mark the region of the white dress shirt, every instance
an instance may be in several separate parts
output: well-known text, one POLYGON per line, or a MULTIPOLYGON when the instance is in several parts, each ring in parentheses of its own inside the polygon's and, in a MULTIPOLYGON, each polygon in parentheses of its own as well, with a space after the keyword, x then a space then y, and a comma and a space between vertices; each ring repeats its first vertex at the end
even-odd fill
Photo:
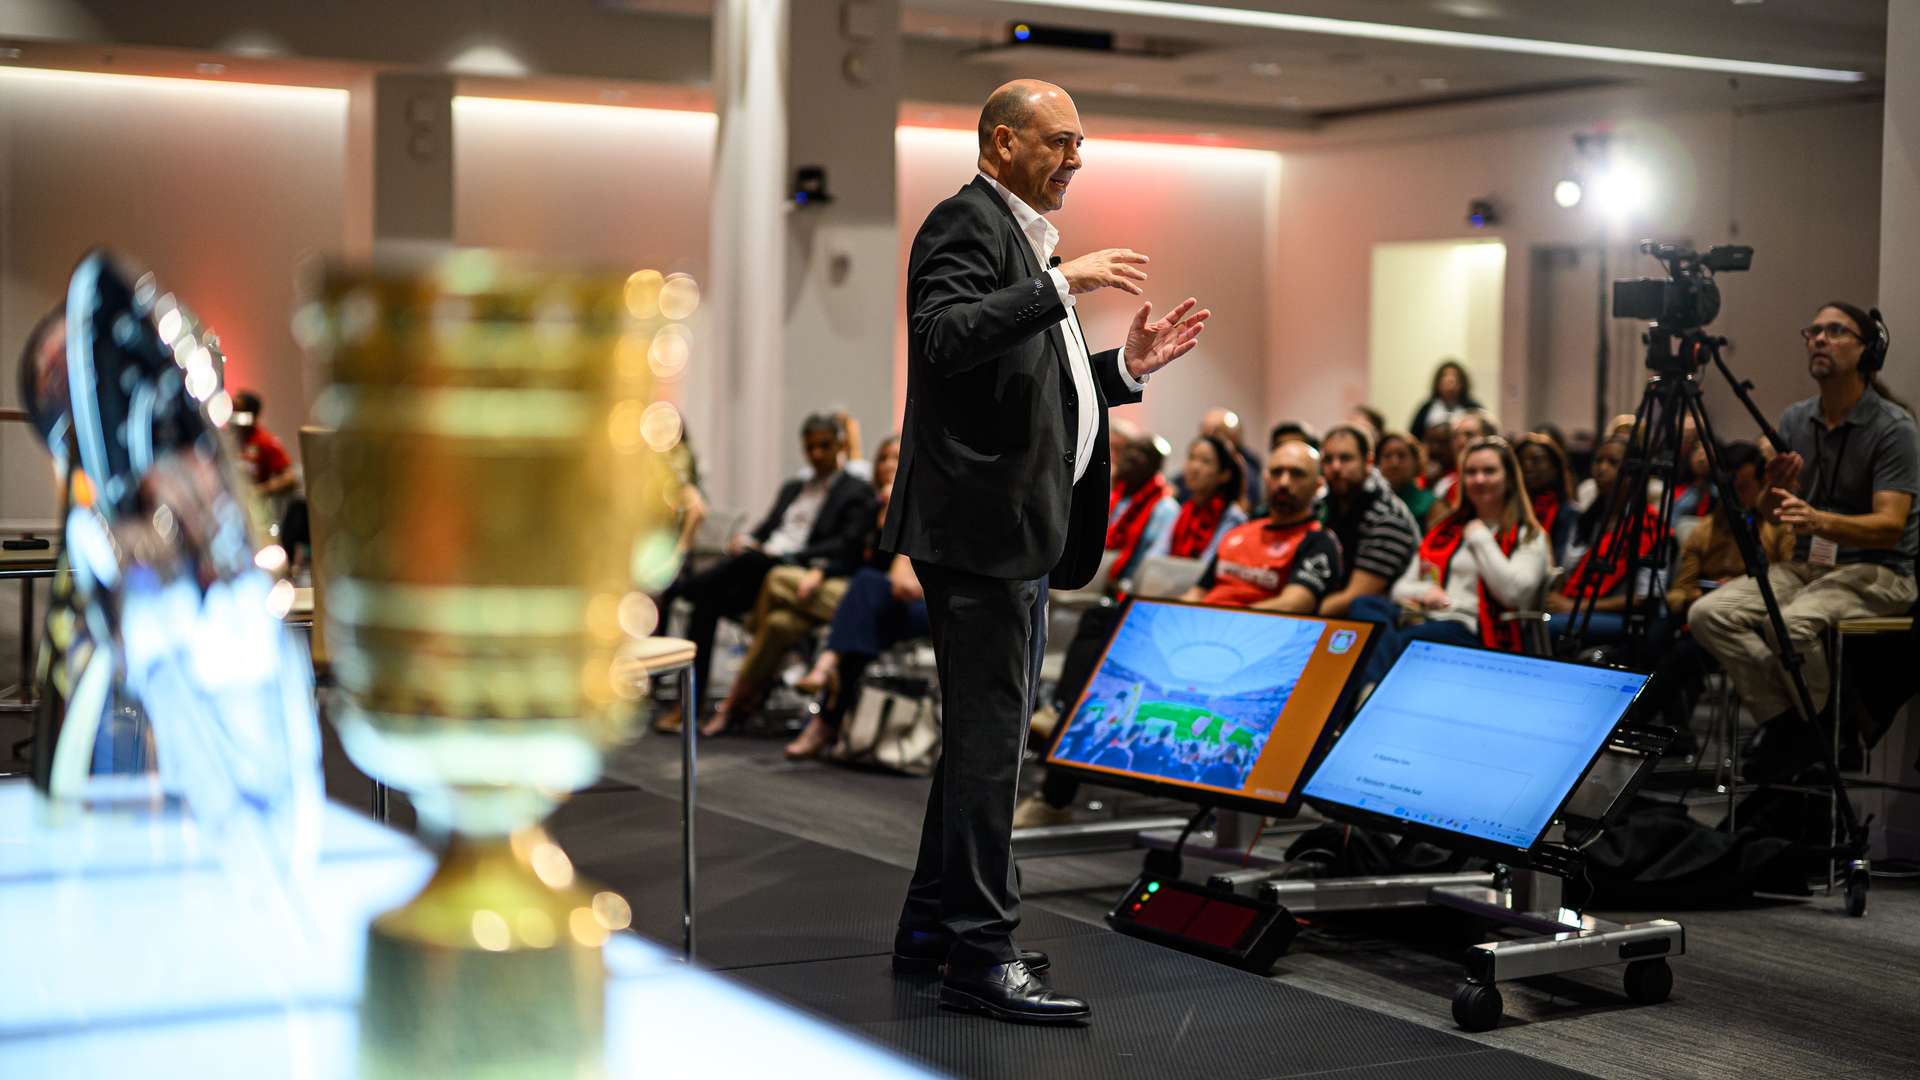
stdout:
MULTIPOLYGON (((1076 301, 1061 270, 1054 267, 1045 271, 1054 284, 1068 315, 1063 320, 1068 359, 1078 405, 1073 480, 1076 484, 1087 471, 1098 437, 1098 418, 1094 412, 1097 401, 1089 349, 1074 311, 1076 301)), ((1040 265, 1045 268, 1058 245, 1059 231, 1040 214, 992 177, 980 173, 1006 203, 1023 235, 1028 239, 1040 265)), ((1128 370, 1123 346, 1116 359, 1119 373, 1125 385, 1137 393, 1148 380, 1134 378, 1128 370)))

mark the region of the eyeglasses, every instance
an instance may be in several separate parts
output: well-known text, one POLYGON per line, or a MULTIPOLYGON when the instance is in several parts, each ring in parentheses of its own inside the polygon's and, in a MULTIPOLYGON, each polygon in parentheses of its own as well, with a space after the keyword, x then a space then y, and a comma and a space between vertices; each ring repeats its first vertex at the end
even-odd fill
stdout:
POLYGON ((1829 322, 1822 324, 1814 324, 1804 327, 1800 331, 1801 337, 1810 342, 1817 337, 1823 335, 1830 341, 1838 340, 1843 337, 1861 338, 1859 333, 1845 324, 1837 322, 1829 322))

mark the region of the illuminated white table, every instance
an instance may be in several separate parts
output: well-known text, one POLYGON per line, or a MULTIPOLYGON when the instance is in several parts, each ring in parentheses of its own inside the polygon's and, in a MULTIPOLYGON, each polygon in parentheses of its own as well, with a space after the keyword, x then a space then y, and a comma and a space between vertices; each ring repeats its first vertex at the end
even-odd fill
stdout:
MULTIPOLYGON (((365 927, 372 916, 411 896, 431 870, 431 857, 410 840, 337 806, 328 806, 319 865, 300 917, 311 943, 304 949, 260 895, 237 889, 180 818, 95 817, 49 826, 26 781, 0 781, 0 1077, 351 1077, 355 1072, 357 1008, 365 927)), ((696 1077, 766 1073, 786 1077, 925 1077, 932 1073, 716 974, 685 966, 672 952, 629 934, 618 934, 607 945, 608 982, 606 1067, 610 1076, 696 1077)))

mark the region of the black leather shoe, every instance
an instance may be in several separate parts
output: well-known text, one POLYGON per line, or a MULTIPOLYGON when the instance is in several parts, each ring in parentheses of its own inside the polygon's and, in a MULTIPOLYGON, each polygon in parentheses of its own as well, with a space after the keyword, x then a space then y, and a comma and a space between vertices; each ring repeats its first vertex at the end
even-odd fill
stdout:
MULTIPOLYGON (((943 966, 952 941, 944 934, 913 931, 898 931, 893 944, 892 969, 896 975, 937 975, 943 966)), ((1050 959, 1043 951, 1018 949, 1016 958, 1025 964, 1029 972, 1037 974, 1050 967, 1050 959)))
POLYGON ((1076 1024, 1088 1022, 1092 1013, 1086 1001, 1057 993, 1029 971, 1022 961, 1016 961, 985 968, 948 968, 941 984, 939 1003, 944 1008, 987 1015, 995 1019, 1037 1024, 1076 1024))

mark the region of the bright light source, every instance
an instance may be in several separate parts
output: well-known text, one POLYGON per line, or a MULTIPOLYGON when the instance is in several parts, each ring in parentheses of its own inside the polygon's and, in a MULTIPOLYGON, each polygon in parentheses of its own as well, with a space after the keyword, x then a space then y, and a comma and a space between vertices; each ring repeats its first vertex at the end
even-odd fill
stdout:
POLYGON ((1847 83, 1864 82, 1868 76, 1863 71, 1821 68, 1444 30, 1402 25, 1262 11, 1241 8, 1163 0, 1026 0, 1025 7, 1043 7, 1206 23, 1228 26, 1483 50, 1755 76, 1847 83))
POLYGON ((1553 197, 1556 204, 1561 208, 1570 209, 1578 205, 1583 197, 1583 190, 1581 185, 1573 179, 1562 179, 1555 184, 1553 191, 1553 197))
POLYGON ((1615 163, 1595 179, 1593 184, 1595 204, 1603 212, 1614 218, 1624 218, 1641 210, 1647 203, 1651 190, 1651 181, 1645 169, 1632 162, 1621 161, 1615 163))

